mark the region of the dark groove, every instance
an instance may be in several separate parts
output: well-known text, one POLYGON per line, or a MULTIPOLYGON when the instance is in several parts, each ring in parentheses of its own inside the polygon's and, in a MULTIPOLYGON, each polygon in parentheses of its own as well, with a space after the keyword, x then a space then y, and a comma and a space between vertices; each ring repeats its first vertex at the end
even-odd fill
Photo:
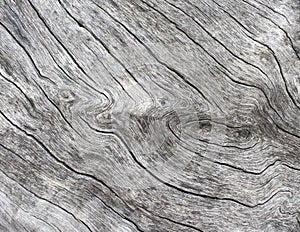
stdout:
POLYGON ((34 110, 36 110, 36 107, 32 99, 30 99, 18 85, 14 82, 8 79, 3 75, 0 73, 1 76, 8 82, 15 86, 23 95, 29 103, 30 105, 33 109, 34 110))
MULTIPOLYGON (((161 183, 180 192, 198 197, 221 201, 229 201, 245 207, 252 208, 256 208, 254 207, 260 206, 266 203, 277 194, 274 195, 269 199, 265 202, 252 205, 238 201, 238 200, 226 197, 218 197, 212 196, 205 194, 201 194, 189 191, 186 190, 171 184, 163 180, 155 175, 144 166, 137 158, 130 149, 125 141, 119 136, 116 133, 112 132, 99 130, 91 126, 87 121, 82 118, 81 118, 88 126, 90 129, 98 133, 113 135, 118 137, 126 148, 135 162, 143 169, 155 179, 161 183)), ((283 191, 279 191, 277 192, 281 192, 283 191)))
POLYGON ((72 172, 76 174, 93 180, 99 183, 104 186, 117 196, 118 196, 113 189, 110 188, 105 182, 90 174, 84 173, 76 170, 72 167, 68 165, 65 161, 61 160, 50 151, 42 142, 33 135, 24 130, 15 124, 0 110, 0 113, 11 125, 19 130, 32 139, 49 154, 54 160, 65 168, 72 172))
POLYGON ((123 67, 125 71, 145 92, 149 95, 148 91, 145 89, 143 85, 141 85, 134 76, 125 66, 110 50, 107 45, 96 36, 94 32, 89 29, 84 25, 77 20, 65 7, 61 2, 62 1, 58 0, 59 3, 66 12, 68 15, 70 17, 77 23, 79 27, 83 28, 98 42, 102 45, 109 55, 110 55, 123 67))
POLYGON ((75 80, 67 73, 66 72, 60 65, 56 60, 47 47, 43 42, 40 43, 42 43, 44 47, 47 51, 53 61, 59 68, 68 78, 69 79, 77 84, 80 84, 75 80))
POLYGON ((23 209, 25 212, 29 214, 34 218, 43 222, 50 227, 56 230, 56 229, 61 232, 61 230, 54 225, 51 224, 46 221, 45 220, 34 215, 29 213, 29 212, 23 209))
MULTIPOLYGON (((83 74, 89 78, 96 86, 97 84, 84 70, 79 64, 76 60, 74 56, 71 53, 64 45, 60 40, 52 31, 44 19, 40 14, 33 4, 32 4, 30 0, 28 0, 29 3, 33 9, 36 13, 38 17, 43 23, 49 32, 55 39, 66 52, 72 60, 73 62, 83 74)), ((108 99, 110 99, 102 92, 101 92, 89 84, 85 81, 81 79, 85 84, 100 94, 103 95, 108 99)))
POLYGON ((102 7, 97 3, 95 1, 91 0, 95 5, 103 11, 109 16, 116 22, 120 25, 144 47, 148 52, 157 62, 165 67, 170 71, 180 77, 184 82, 190 86, 198 93, 208 102, 211 104, 211 103, 207 98, 196 86, 186 79, 186 77, 176 69, 172 68, 168 65, 157 58, 157 57, 146 44, 142 43, 144 42, 138 38, 134 33, 129 30, 127 26, 126 26, 121 22, 115 18, 108 12, 102 7))
MULTIPOLYGON (((76 218, 75 215, 59 205, 45 198, 40 196, 34 192, 27 188, 23 185, 11 177, 7 174, 1 169, 0 170, 8 179, 9 179, 16 183, 24 189, 39 199, 40 199, 49 203, 50 204, 55 206, 59 208, 65 212, 69 214, 77 221, 81 223, 91 232, 93 231, 89 228, 87 224, 80 219, 76 218)), ((1 114, 3 113, 1 112, 0 112, 1 114)))
MULTIPOLYGON (((9 148, 0 143, 0 147, 1 147, 6 150, 15 155, 25 162, 25 163, 29 162, 27 161, 21 156, 20 155, 9 148)), ((32 162, 29 163, 34 164, 32 162)))
MULTIPOLYGON (((192 153, 194 153, 201 157, 213 163, 220 165, 226 166, 236 170, 238 170, 247 174, 258 175, 259 175, 263 174, 266 170, 272 166, 273 166, 278 162, 280 162, 280 160, 277 160, 270 164, 262 170, 263 171, 257 172, 249 171, 240 167, 237 167, 231 164, 221 162, 217 161, 214 160, 202 155, 203 154, 194 151, 190 149, 188 144, 180 139, 168 124, 169 129, 173 135, 178 139, 176 140, 183 142, 186 146, 181 145, 178 143, 181 146, 192 153)), ((214 143, 212 143, 209 141, 200 140, 203 142, 215 145, 220 147, 227 148, 231 146, 224 146, 214 143)), ((247 148, 234 147, 232 146, 230 147, 237 148, 243 150, 250 150, 254 148, 257 144, 255 144, 251 147, 247 148)), ((285 165, 285 166, 287 165, 283 164, 281 165, 285 165)))
MULTIPOLYGON (((223 145, 211 142, 212 141, 202 139, 198 139, 199 141, 217 146, 217 147, 228 148, 238 149, 244 151, 251 150, 259 143, 256 143, 253 145, 249 147, 246 147, 246 148, 230 145, 223 145)), ((167 124, 168 128, 171 132, 177 139, 177 140, 182 142, 188 146, 189 146, 188 144, 180 139, 172 128, 168 122, 167 124)), ((187 147, 183 147, 186 149, 194 153, 196 152, 194 152, 187 147)))
MULTIPOLYGON (((30 230, 32 224, 42 226, 52 225, 51 214, 58 210, 68 217, 77 231, 81 226, 83 231, 123 230, 117 226, 128 225, 127 230, 140 231, 149 230, 154 231, 169 230, 180 231, 225 230, 228 223, 230 228, 246 229, 268 228, 297 230, 300 219, 297 214, 295 182, 300 168, 297 162, 300 131, 296 126, 300 99, 294 90, 292 77, 297 78, 297 72, 291 77, 289 67, 300 60, 284 20, 253 0, 232 1, 237 11, 219 0, 203 1, 191 0, 197 6, 176 0, 155 1, 139 0, 117 1, 109 0, 107 4, 100 0, 78 1, 57 0, 43 7, 37 0, 6 0, 0 6, 3 15, 0 30, 4 35, 3 60, 4 71, 0 73, 0 82, 6 90, 1 95, 3 108, 0 112, 3 130, 0 134, 4 140, 0 146, 3 162, 0 166, 3 180, 4 201, 8 204, 3 210, 4 221, 0 225, 0 229, 30 230), (225 38, 202 20, 204 16, 225 24, 221 29, 241 34, 236 39, 253 45, 257 49, 249 59, 235 47, 225 38), (130 108, 128 123, 134 122, 132 127, 120 130, 110 124, 116 121, 113 111, 104 116, 104 122, 95 122, 95 112, 83 112, 87 106, 96 104, 95 111, 111 111, 115 96, 121 111, 116 110, 118 115, 130 108), (30 173, 44 172, 48 161, 51 171, 61 170, 72 179, 81 181, 64 187, 61 181, 45 189, 49 183, 30 181, 30 173), (82 137, 72 125, 81 132, 86 131, 85 142, 75 141, 59 145, 60 133, 55 133, 49 137, 33 128, 35 122, 42 122, 66 131, 70 135, 75 132, 82 137), (74 120, 49 89, 67 87, 75 87, 79 103, 74 120), (18 203, 23 203, 22 193, 30 199, 46 203, 44 210, 35 214, 29 206, 28 211, 32 217, 20 212, 30 224, 13 216, 18 203), (163 133, 168 130, 169 139, 157 150, 147 156, 136 151, 135 146, 151 150, 152 142, 144 144, 141 140, 153 137, 157 133, 163 133), (156 168, 150 165, 175 154, 175 149, 186 168, 170 167, 156 168), (261 28, 258 23, 267 25, 281 36, 273 43, 258 35, 251 25, 261 28), (88 154, 79 162, 73 162, 65 155, 76 149, 88 148, 88 154), (174 110, 164 114, 164 109, 186 109, 184 116, 188 116, 187 132, 179 117, 172 122, 174 110), (121 187, 105 177, 112 175, 121 181, 128 170, 133 172, 127 184, 121 187), (143 108, 138 93, 142 90, 150 96, 153 101, 150 108, 143 108), (225 127, 214 130, 213 118, 207 107, 220 111, 215 121, 225 127), (128 81, 138 85, 137 98, 131 98, 127 85, 128 81), (177 45, 197 53, 185 61, 185 52, 178 55, 177 45), (165 48, 175 52, 167 57, 161 55, 165 51, 150 42, 161 41, 165 48), (252 217, 247 217, 247 212, 263 213, 256 218, 259 225, 252 225, 252 217), (283 43, 289 53, 286 57, 277 47, 283 43), (108 157, 95 154, 103 148, 111 153, 108 157), (267 61, 257 62, 260 52, 266 53, 267 61), (261 222, 265 214, 275 211, 275 216, 261 222), (244 19, 247 15, 247 6, 251 15, 260 22, 244 19), (139 59, 140 55, 144 56, 134 68, 130 59, 139 59), (91 203, 92 209, 81 210, 80 205, 91 203), (48 121, 43 112, 42 104, 46 104, 45 112, 54 120, 48 121), (152 183, 144 188, 139 183, 148 179, 152 183), (60 192, 59 198, 52 198, 53 189, 60 192), (68 27, 68 32, 73 38, 65 35, 61 27, 68 27), (90 13, 96 16, 87 21, 85 16, 90 13), (127 48, 132 45, 134 50, 132 57, 127 48), (39 154, 48 159, 46 163, 38 158, 39 154), (281 215, 281 208, 288 211, 289 215, 281 215), (287 58, 295 59, 289 64, 283 63, 287 58), (117 34, 107 32, 105 28, 116 30, 117 34), (180 42, 167 44, 170 38, 180 42), (216 19, 211 11, 218 12, 216 19), (35 87, 27 92, 27 86, 35 87), (285 207, 291 200, 291 208, 285 207), (11 49, 13 54, 6 59, 11 49), (102 95, 109 101, 104 103, 102 95), (122 45, 115 41, 120 38, 122 45), (176 56, 181 59, 169 60, 176 56), (101 212, 109 214, 101 217, 101 212), (98 171, 92 168, 97 165, 98 171)), ((63 224, 58 226, 64 230, 63 224)))
POLYGON ((181 32, 190 40, 195 44, 198 46, 209 56, 219 65, 224 69, 231 74, 233 74, 221 63, 212 55, 200 44, 192 38, 182 29, 176 24, 176 22, 170 19, 164 14, 152 6, 148 3, 143 0, 140 1, 142 2, 154 11, 158 13, 166 19, 171 23, 181 32))
POLYGON ((275 13, 280 15, 284 17, 288 23, 289 25, 290 23, 287 17, 283 14, 275 10, 269 6, 261 2, 256 0, 255 3, 256 1, 259 5, 260 4, 264 6, 275 13))
POLYGON ((299 56, 295 48, 291 38, 290 37, 285 29, 284 29, 271 19, 268 17, 258 12, 261 11, 259 8, 245 0, 241 0, 245 3, 253 7, 253 8, 257 9, 258 13, 257 14, 273 23, 274 25, 284 32, 284 33, 288 39, 291 46, 295 54, 300 61, 300 54, 299 56))
POLYGON ((168 221, 178 225, 190 228, 197 231, 204 232, 204 231, 194 226, 180 222, 174 220, 170 218, 158 215, 152 212, 145 208, 143 208, 141 209, 155 216, 168 221))
MULTIPOLYGON (((247 174, 256 175, 258 176, 262 174, 267 171, 270 167, 272 167, 277 163, 282 162, 279 160, 275 160, 274 162, 268 165, 262 170, 258 172, 249 171, 243 168, 235 166, 231 164, 221 162, 217 161, 214 161, 214 163, 224 166, 230 167, 230 168, 241 171, 242 172, 247 174)), ((284 165, 283 163, 282 165, 284 165)))
POLYGON ((181 12, 185 15, 191 19, 204 31, 214 40, 222 46, 227 51, 233 56, 239 60, 250 66, 254 67, 254 68, 259 70, 262 74, 268 78, 269 78, 267 74, 259 67, 251 63, 240 57, 233 52, 224 44, 218 39, 209 32, 204 26, 194 19, 194 17, 193 17, 185 11, 181 9, 175 5, 171 3, 167 0, 164 1, 168 3, 168 4, 172 6, 176 9, 181 12))
POLYGON ((270 107, 282 121, 284 121, 282 117, 279 113, 272 105, 269 98, 265 92, 261 87, 250 84, 249 84, 242 82, 239 81, 234 79, 231 77, 226 73, 219 69, 220 73, 221 72, 226 76, 233 82, 237 84, 252 88, 255 88, 261 91, 265 98, 267 102, 267 103, 270 107))
MULTIPOLYGON (((140 1, 142 2, 154 11, 160 14, 161 15, 170 22, 191 41, 198 46, 209 56, 219 65, 224 69, 231 74, 232 74, 229 70, 212 55, 200 44, 192 38, 183 30, 173 21, 161 12, 159 11, 143 0, 140 1)), ((202 92, 193 84, 186 79, 183 74, 180 73, 180 72, 164 63, 163 63, 166 67, 180 77, 187 83, 195 90, 207 101, 211 104, 212 104, 202 92)), ((218 105, 216 105, 219 109, 220 109, 218 105)), ((161 61, 160 63, 162 63, 161 61)))
POLYGON ((265 16, 260 14, 261 13, 258 13, 260 16, 270 21, 277 27, 281 30, 282 30, 285 35, 287 38, 290 44, 290 45, 298 59, 300 60, 300 56, 297 52, 291 38, 290 37, 287 31, 284 29, 271 19, 265 16))
MULTIPOLYGON (((49 32, 64 49, 68 54, 72 60, 80 70, 83 73, 88 77, 89 77, 82 67, 80 66, 74 57, 64 45, 52 31, 44 19, 40 14, 38 10, 36 8, 32 3, 31 0, 28 0, 28 2, 36 13, 38 17, 43 23, 45 25, 49 32)), ((90 78, 93 82, 94 82, 92 78, 90 78)))
POLYGON ((37 73, 39 77, 43 78, 51 82, 51 83, 55 85, 55 82, 48 78, 49 77, 43 76, 40 72, 40 71, 36 65, 34 61, 27 50, 25 48, 16 38, 8 28, 0 21, 0 24, 14 40, 23 50, 25 52, 34 68, 37 73))
MULTIPOLYGON (((74 131, 78 134, 78 133, 68 121, 65 117, 61 111, 56 105, 47 95, 41 86, 33 79, 32 80, 39 88, 43 93, 44 95, 51 104, 56 108, 63 119, 74 131)), ((29 58, 32 62, 33 65, 38 73, 39 76, 43 76, 41 74, 33 62, 33 60, 28 52, 23 45, 21 45, 18 41, 10 32, 0 21, 0 26, 1 24, 12 37, 21 47, 25 52, 29 58)), ((32 108, 35 109, 35 106, 32 108)), ((49 78, 45 77, 43 78, 47 78, 47 79, 49 78)), ((27 100, 29 99, 27 98, 26 98, 27 100)), ((52 80, 51 81, 52 83, 52 80)))
POLYGON ((288 88, 287 81, 283 73, 283 71, 280 63, 276 55, 275 56, 275 52, 272 50, 273 55, 279 68, 280 72, 281 75, 285 84, 285 88, 287 92, 289 97, 292 101, 295 106, 299 109, 300 109, 300 108, 297 103, 294 99, 288 88))
POLYGON ((118 212, 110 206, 107 204, 100 198, 96 195, 89 191, 89 192, 93 195, 99 200, 108 208, 113 212, 119 216, 120 217, 124 219, 134 225, 137 230, 143 232, 144 232, 136 223, 129 218, 125 216, 118 212))
POLYGON ((95 55, 97 59, 102 65, 109 74, 113 79, 121 88, 126 94, 127 96, 133 100, 133 99, 123 86, 116 78, 107 68, 99 58, 97 54, 84 43, 88 50, 92 52, 95 55))
MULTIPOLYGON (((275 53, 268 45, 261 42, 257 40, 250 36, 246 33, 245 35, 256 42, 267 48, 271 53, 275 59, 276 62, 279 69, 280 74, 284 82, 286 91, 289 97, 295 106, 299 109, 300 109, 300 108, 292 96, 288 88, 287 82, 285 77, 283 73, 281 65, 275 53)), ((252 34, 249 30, 242 25, 239 21, 228 12, 224 9, 214 0, 211 0, 217 5, 227 14, 236 22, 241 26, 248 32, 251 34, 252 34)))
POLYGON ((35 83, 39 88, 48 101, 56 108, 60 115, 63 119, 70 127, 74 131, 79 135, 81 134, 72 126, 72 125, 66 118, 60 109, 55 103, 55 102, 50 99, 42 87, 34 80, 32 81, 35 82, 35 83))
POLYGON ((297 168, 287 164, 281 164, 284 166, 295 171, 300 171, 300 168, 297 168))
MULTIPOLYGON (((173 223, 176 224, 187 227, 194 229, 198 231, 202 231, 195 227, 190 225, 175 221, 166 217, 164 217, 154 213, 143 207, 139 207, 143 212, 143 210, 145 211, 156 217, 163 219, 164 219, 173 223)), ((120 200, 128 207, 130 207, 123 199, 119 197, 120 200)), ((95 195, 97 197, 94 193, 93 195, 95 195)), ((128 219, 126 218, 125 218, 126 220, 128 219)))

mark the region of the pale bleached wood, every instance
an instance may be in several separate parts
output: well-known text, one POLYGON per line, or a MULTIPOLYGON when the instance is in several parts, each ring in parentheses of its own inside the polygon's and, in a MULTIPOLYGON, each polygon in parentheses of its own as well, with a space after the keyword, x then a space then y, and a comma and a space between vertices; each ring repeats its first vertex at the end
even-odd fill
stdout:
POLYGON ((279 232, 300 231, 300 183, 300 16, 300 3, 295 0, 274 1, 250 0, 187 0, 112 0, 108 1, 94 0, 1 0, 0 8, 0 231, 168 231, 274 231, 279 232))

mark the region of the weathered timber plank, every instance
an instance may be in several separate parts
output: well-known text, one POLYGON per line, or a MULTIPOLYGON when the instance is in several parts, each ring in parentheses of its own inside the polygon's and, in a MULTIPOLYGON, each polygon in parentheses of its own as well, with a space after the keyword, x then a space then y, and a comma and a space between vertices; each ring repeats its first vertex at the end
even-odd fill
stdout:
POLYGON ((300 36, 300 3, 296 0, 187 0, 86 0, 0 0, 0 231, 81 231, 257 231, 300 232, 300 36))

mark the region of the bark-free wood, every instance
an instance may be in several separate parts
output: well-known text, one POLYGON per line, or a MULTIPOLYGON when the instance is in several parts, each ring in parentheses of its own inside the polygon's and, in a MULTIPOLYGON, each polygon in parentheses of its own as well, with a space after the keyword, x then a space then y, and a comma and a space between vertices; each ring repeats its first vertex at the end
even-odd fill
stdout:
POLYGON ((300 25, 300 3, 296 0, 155 0, 0 0, 0 231, 64 231, 223 231, 275 232, 300 231, 300 25))

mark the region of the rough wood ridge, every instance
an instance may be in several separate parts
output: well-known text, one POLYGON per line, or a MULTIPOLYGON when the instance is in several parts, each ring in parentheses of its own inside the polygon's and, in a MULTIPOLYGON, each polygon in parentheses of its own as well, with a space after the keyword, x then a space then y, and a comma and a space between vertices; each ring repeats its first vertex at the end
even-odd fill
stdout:
POLYGON ((300 230, 300 2, 296 0, 0 0, 0 232, 36 231, 41 232, 106 232, 153 231, 296 232, 300 230))

